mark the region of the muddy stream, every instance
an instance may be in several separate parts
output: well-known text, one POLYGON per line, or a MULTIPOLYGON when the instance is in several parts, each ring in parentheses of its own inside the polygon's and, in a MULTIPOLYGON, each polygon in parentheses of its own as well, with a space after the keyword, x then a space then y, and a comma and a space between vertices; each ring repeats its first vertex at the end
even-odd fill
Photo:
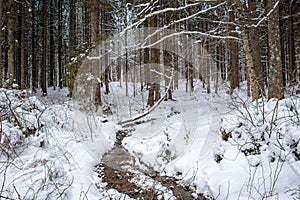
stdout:
POLYGON ((178 199, 183 200, 198 199, 202 200, 207 199, 201 194, 197 194, 188 186, 180 184, 180 181, 172 177, 162 176, 152 168, 139 160, 138 158, 131 155, 129 153, 122 145, 123 138, 127 136, 129 131, 123 130, 117 131, 117 139, 112 150, 105 154, 100 164, 97 165, 95 170, 102 179, 102 181, 107 183, 106 187, 109 189, 114 189, 123 194, 127 194, 131 198, 148 200, 153 199, 178 199))

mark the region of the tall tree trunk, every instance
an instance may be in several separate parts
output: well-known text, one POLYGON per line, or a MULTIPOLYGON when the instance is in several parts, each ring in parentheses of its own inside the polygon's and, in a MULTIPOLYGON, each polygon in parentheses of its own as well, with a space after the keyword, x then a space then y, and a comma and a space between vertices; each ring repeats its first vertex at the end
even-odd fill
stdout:
MULTIPOLYGON (((171 80, 170 79, 171 75, 171 71, 174 69, 173 64, 173 55, 169 52, 165 51, 162 53, 164 53, 163 57, 164 61, 164 73, 165 77, 164 78, 165 86, 165 90, 168 90, 165 97, 166 100, 171 99, 172 99, 172 92, 171 88, 166 87, 169 85, 169 84, 171 80)), ((166 45, 168 45, 167 43, 166 45)))
POLYGON ((95 96, 95 104, 98 108, 98 106, 102 106, 101 91, 101 83, 97 83, 96 87, 95 96))
MULTIPOLYGON (((230 46, 230 94, 233 94, 234 89, 239 88, 239 74, 238 55, 238 44, 236 41, 232 40, 231 39, 229 44, 230 46)), ((235 24, 234 26, 233 24, 229 26, 230 34, 232 36, 237 36, 237 34, 235 32, 235 24)), ((229 18, 230 22, 234 22, 235 20, 234 12, 233 10, 229 10, 229 18)))
MULTIPOLYGON (((3 75, 3 71, 2 56, 2 45, 0 45, 0 88, 2 87, 3 75)), ((0 0, 0 27, 2 27, 2 20, 3 22, 2 17, 3 1, 4 0, 0 0)), ((0 44, 2 44, 2 33, 0 29, 0 44)))
MULTIPOLYGON (((265 75, 263 66, 261 60, 261 47, 259 35, 259 31, 258 27, 252 27, 254 28, 249 28, 249 35, 250 45, 252 56, 254 66, 257 79, 259 87, 259 92, 261 96, 264 96, 265 92, 264 91, 264 85, 265 75)), ((249 8, 248 12, 249 14, 251 19, 255 19, 259 17, 256 13, 257 8, 256 5, 256 1, 249 1, 249 8)))
MULTIPOLYGON (((128 95, 128 71, 129 67, 128 50, 127 46, 128 44, 128 34, 126 30, 125 35, 125 63, 124 75, 125 83, 125 93, 127 97, 128 95)), ((129 13, 128 13, 129 11, 127 5, 126 6, 126 11, 125 22, 125 26, 128 26, 128 17, 129 13)))
POLYGON ((64 0, 59 0, 58 3, 58 76, 59 86, 62 90, 63 86, 63 70, 62 55, 62 47, 63 49, 62 44, 62 25, 62 1, 64 0))
POLYGON ((140 81, 141 91, 143 91, 144 85, 143 86, 144 82, 142 71, 142 66, 144 66, 143 59, 143 50, 141 47, 139 50, 138 48, 139 58, 139 75, 140 81))
POLYGON ((55 0, 50 0, 50 24, 51 24, 49 28, 50 50, 49 55, 50 53, 49 62, 49 66, 50 70, 49 77, 49 86, 52 86, 55 91, 56 84, 55 77, 55 68, 56 70, 55 61, 55 52, 54 35, 54 5, 53 1, 55 0))
POLYGON ((248 75, 252 94, 252 101, 254 101, 260 98, 261 96, 259 81, 258 80, 256 74, 255 66, 253 62, 253 51, 251 48, 250 43, 253 41, 250 41, 249 36, 248 30, 245 29, 244 22, 242 21, 244 17, 241 10, 242 9, 244 8, 240 0, 238 0, 234 2, 236 3, 233 7, 237 16, 238 17, 240 26, 242 39, 244 51, 245 52, 247 71, 247 75, 248 75))
POLYGON ((43 36, 42 49, 43 47, 42 54, 42 75, 41 79, 42 81, 41 83, 43 96, 47 96, 47 78, 46 74, 47 70, 47 0, 44 0, 43 3, 43 36))
MULTIPOLYGON (((173 73, 174 71, 174 88, 173 88, 174 90, 179 88, 179 58, 178 53, 177 55, 178 51, 179 45, 178 46, 177 40, 174 40, 172 45, 174 45, 174 52, 176 52, 174 55, 173 53, 172 60, 172 66, 174 70, 173 73)), ((199 75, 200 77, 200 72, 199 75)))
MULTIPOLYGON (((174 87, 167 87, 170 85, 170 81, 171 81, 173 82, 171 84, 171 86, 174 86, 174 81, 173 83, 174 78, 172 77, 172 80, 171 79, 171 76, 174 75, 170 73, 173 72, 174 72, 174 66, 175 56, 173 55, 177 54, 176 50, 175 49, 177 44, 176 43, 177 40, 176 39, 171 42, 165 42, 163 43, 164 47, 162 52, 164 73, 164 80, 165 94, 166 94, 164 98, 167 100, 172 99, 172 89, 174 89, 174 87), (169 47, 174 50, 171 52, 167 51, 168 47, 169 47)), ((172 22, 174 16, 166 14, 164 14, 163 17, 163 19, 161 19, 161 24, 159 25, 163 28, 164 24, 168 24, 172 22)), ((175 0, 172 4, 172 6, 176 6, 175 0)), ((174 29, 174 26, 171 27, 174 29)), ((164 6, 163 4, 162 7, 164 6)))
MULTIPOLYGON (((104 80, 105 90, 105 94, 108 94, 110 92, 109 89, 109 78, 110 74, 109 59, 109 53, 106 52, 105 54, 104 61, 104 80)), ((102 31, 101 35, 102 35, 101 39, 103 42, 107 38, 109 34, 108 27, 105 27, 104 23, 102 23, 102 31)), ((108 18, 108 6, 107 2, 104 2, 104 21, 107 23, 109 19, 108 18)), ((108 49, 110 48, 108 43, 106 41, 105 43, 105 49, 108 49)), ((108 50, 104 50, 106 51, 108 50)), ((102 71, 101 73, 103 73, 102 71)))
POLYGON ((289 71, 291 80, 294 84, 296 81, 296 69, 295 52, 295 38, 294 21, 293 10, 292 12, 293 6, 293 2, 292 0, 289 6, 289 14, 290 16, 288 20, 288 28, 289 32, 288 37, 288 47, 289 53, 288 51, 289 59, 289 71))
POLYGON ((15 35, 17 42, 15 46, 15 78, 20 89, 22 88, 21 77, 22 71, 21 64, 22 60, 21 55, 21 50, 22 42, 23 42, 21 37, 22 33, 22 2, 18 2, 17 7, 17 13, 16 22, 17 26, 15 30, 15 35))
POLYGON ((128 96, 128 65, 129 63, 128 58, 128 54, 127 41, 128 37, 127 39, 127 32, 125 32, 125 67, 124 71, 125 87, 125 95, 128 96))
POLYGON ((275 98, 279 99, 283 98, 284 92, 282 76, 282 65, 281 54, 280 35, 279 12, 279 4, 275 7, 274 7, 277 1, 278 0, 268 0, 267 5, 268 11, 272 11, 268 19, 268 31, 269 45, 268 43, 269 51, 269 75, 268 94, 268 99, 275 98))
POLYGON ((31 84, 32 86, 32 90, 34 93, 37 92, 38 84, 38 71, 36 63, 36 50, 35 46, 36 42, 36 23, 35 1, 32 1, 31 10, 32 8, 32 13, 31 26, 32 24, 31 30, 32 34, 31 35, 31 48, 32 54, 31 63, 32 69, 31 73, 32 79, 31 78, 32 82, 31 84))
MULTIPOLYGON (((160 64, 159 66, 160 60, 160 49, 155 49, 155 47, 151 48, 150 49, 150 66, 153 71, 154 69, 154 73, 152 73, 151 77, 153 78, 152 81, 152 86, 154 90, 154 101, 158 101, 160 98, 161 97, 160 92, 160 75, 159 75, 155 72, 159 72, 160 70, 160 64)), ((150 27, 155 27, 156 24, 158 19, 157 17, 151 17, 150 22, 150 27)), ((152 42, 156 42, 156 38, 154 37, 152 42)))
MULTIPOLYGON (((210 58, 205 55, 203 56, 205 56, 204 60, 205 60, 204 64, 205 76, 207 89, 207 93, 210 94, 211 92, 211 63, 210 58)), ((205 38, 204 47, 206 48, 207 52, 208 53, 212 52, 211 51, 210 39, 208 37, 206 40, 205 38)), ((206 21, 202 24, 204 32, 209 30, 209 23, 206 21)))
MULTIPOLYGON (((98 41, 99 37, 99 1, 95 0, 92 0, 92 36, 92 40, 91 41, 92 45, 96 45, 98 41)), ((96 107, 97 106, 102 106, 101 91, 101 84, 102 83, 98 82, 95 89, 94 99, 96 107)), ((101 73, 100 68, 100 64, 102 63, 99 63, 96 70, 98 70, 98 73, 99 77, 97 78, 100 78, 101 73)))
POLYGON ((144 66, 145 64, 144 71, 144 79, 146 87, 147 89, 150 84, 151 75, 150 72, 150 68, 149 64, 150 60, 150 52, 149 48, 145 48, 144 51, 144 66))
POLYGON ((253 61, 252 50, 250 46, 250 41, 247 33, 246 33, 244 29, 242 32, 242 39, 244 44, 244 48, 246 60, 247 70, 247 74, 249 78, 250 85, 252 96, 252 101, 259 99, 261 97, 260 94, 260 86, 256 75, 255 68, 253 61))
POLYGON ((99 1, 97 0, 92 0, 92 18, 91 16, 92 20, 92 44, 94 45, 98 42, 99 36, 99 16, 100 12, 99 5, 99 1))
POLYGON ((75 6, 76 0, 70 0, 70 14, 69 12, 70 22, 69 39, 69 43, 70 57, 71 57, 75 56, 76 38, 76 4, 75 6))
POLYGON ((84 13, 84 40, 87 45, 86 44, 86 48, 89 48, 90 46, 91 41, 90 34, 90 30, 89 26, 90 22, 90 11, 91 7, 90 0, 85 0, 84 3, 83 7, 84 13))
POLYGON ((221 43, 217 44, 215 48, 216 48, 216 68, 217 66, 216 72, 215 87, 215 93, 218 93, 219 87, 219 80, 220 76, 221 72, 220 74, 221 70, 220 72, 221 68, 220 49, 221 43))
POLYGON ((77 53, 77 51, 76 47, 77 43, 76 20, 76 4, 77 0, 70 0, 69 3, 69 9, 70 7, 69 14, 69 54, 70 58, 69 62, 71 62, 69 75, 68 82, 70 89, 70 96, 73 96, 74 83, 76 76, 76 75, 78 68, 78 63, 74 62, 72 64, 73 59, 71 58, 75 58, 77 53))
POLYGON ((154 104, 154 84, 152 83, 150 83, 148 87, 149 89, 148 97, 147 106, 148 104, 151 108, 154 104))
POLYGON ((221 44, 219 48, 220 48, 220 70, 222 82, 223 81, 227 79, 226 64, 225 65, 226 61, 226 49, 227 45, 225 44, 221 44))
POLYGON ((6 78, 10 79, 11 78, 15 78, 14 63, 14 46, 15 42, 14 37, 14 8, 14 1, 12 0, 8 0, 8 9, 10 14, 9 14, 8 18, 7 27, 8 31, 7 35, 8 39, 8 65, 6 78))
MULTIPOLYGON (((109 89, 109 83, 110 73, 110 69, 108 65, 109 62, 108 61, 109 58, 108 55, 109 54, 105 55, 105 63, 104 76, 105 92, 105 94, 109 94, 110 90, 109 89)), ((110 46, 106 47, 109 48, 109 47, 110 46)))
POLYGON ((186 87, 186 92, 189 92, 190 94, 194 91, 194 87, 193 80, 194 74, 193 65, 189 62, 191 59, 191 54, 189 54, 187 59, 184 59, 185 65, 185 71, 186 87))
MULTIPOLYGON (((286 25, 288 23, 287 19, 281 18, 279 22, 280 22, 280 38, 281 52, 282 68, 282 72, 283 86, 285 87, 288 80, 290 80, 289 74, 290 76, 289 66, 287 60, 288 56, 286 51, 288 47, 288 29, 286 25)), ((283 4, 280 8, 280 16, 282 16, 286 15, 285 11, 284 10, 284 2, 283 4)))
POLYGON ((25 28, 26 10, 25 6, 27 1, 23 0, 21 2, 21 38, 20 42, 21 42, 20 46, 21 50, 21 58, 20 56, 21 61, 20 65, 21 71, 20 78, 20 88, 23 89, 27 88, 28 87, 27 82, 27 78, 26 74, 27 74, 25 67, 25 63, 26 59, 25 52, 26 43, 25 38, 25 28))

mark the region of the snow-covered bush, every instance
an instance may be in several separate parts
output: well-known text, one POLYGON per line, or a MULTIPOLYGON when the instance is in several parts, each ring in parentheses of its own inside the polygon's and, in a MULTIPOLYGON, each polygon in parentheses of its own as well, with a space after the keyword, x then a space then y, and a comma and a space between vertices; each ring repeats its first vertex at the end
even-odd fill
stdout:
POLYGON ((6 153, 8 155, 12 156, 12 152, 9 152, 13 149, 24 144, 25 137, 36 129, 37 129, 37 125, 35 125, 36 121, 32 117, 35 112, 31 112, 31 110, 34 105, 29 105, 29 107, 27 103, 24 103, 25 94, 23 92, 16 90, 11 90, 1 89, 0 97, 1 117, 1 121, 3 126, 2 131, 1 137, 1 141, 0 141, 2 153, 6 153), (27 115, 24 117, 26 113, 31 113, 31 115, 27 115))
POLYGON ((284 160, 289 159, 299 160, 300 146, 299 142, 300 138, 300 116, 299 114, 300 110, 299 97, 294 97, 281 100, 272 99, 267 102, 263 99, 254 102, 246 106, 246 102, 238 101, 234 102, 237 109, 234 115, 229 116, 223 126, 222 135, 224 137, 230 137, 229 142, 237 145, 241 152, 243 152, 246 156, 259 154, 263 151, 269 151, 269 156, 271 161, 277 158, 284 160))
POLYGON ((58 132, 65 131, 70 131, 73 125, 68 106, 67 104, 59 105, 47 106, 35 96, 28 96, 25 91, 0 89, 0 111, 2 130, 0 136, 0 170, 1 174, 0 181, 2 183, 0 187, 0 198, 37 199, 63 199, 67 194, 67 189, 71 186, 72 180, 67 175, 66 171, 61 164, 70 162, 70 156, 59 143, 59 138, 56 137, 58 132))
MULTIPOLYGON (((268 101, 262 98, 253 102, 241 100, 243 98, 236 97, 229 106, 232 111, 224 120, 221 131, 221 147, 216 151, 215 160, 222 163, 222 159, 228 159, 228 157, 235 159, 243 157, 247 160, 248 164, 249 182, 247 186, 249 195, 253 197, 251 193, 256 193, 262 198, 276 194, 276 185, 279 177, 287 167, 288 164, 291 169, 295 162, 300 162, 300 100, 299 96, 294 96, 282 100, 272 99, 268 101), (258 173, 259 169, 262 170, 258 173)), ((295 176, 300 175, 294 169, 295 176)))

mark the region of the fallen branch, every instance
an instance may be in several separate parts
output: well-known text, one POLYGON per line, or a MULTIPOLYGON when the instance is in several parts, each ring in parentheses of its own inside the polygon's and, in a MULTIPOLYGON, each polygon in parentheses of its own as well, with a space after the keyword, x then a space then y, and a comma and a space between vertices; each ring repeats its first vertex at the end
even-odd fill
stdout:
POLYGON ((121 125, 123 124, 135 121, 144 117, 151 113, 152 111, 156 109, 165 98, 165 97, 168 93, 171 87, 171 85, 173 78, 174 73, 173 72, 173 68, 172 70, 170 80, 167 88, 164 94, 149 110, 137 116, 130 119, 129 119, 122 121, 121 121, 117 123, 121 125))

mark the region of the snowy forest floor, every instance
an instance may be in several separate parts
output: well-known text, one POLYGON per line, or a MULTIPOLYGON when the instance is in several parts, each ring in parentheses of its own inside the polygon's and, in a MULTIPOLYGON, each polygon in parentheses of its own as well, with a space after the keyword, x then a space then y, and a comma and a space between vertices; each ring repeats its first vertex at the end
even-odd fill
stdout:
MULTIPOLYGON (((300 199, 300 143, 300 97, 296 95, 287 97, 281 101, 273 100, 267 101, 263 99, 252 103, 242 88, 231 97, 221 90, 218 94, 207 94, 201 83, 196 83, 193 93, 186 93, 184 81, 177 90, 173 92, 173 100, 164 101, 152 112, 144 118, 129 124, 119 125, 118 122, 135 116, 148 110, 146 103, 147 91, 137 93, 126 98, 124 86, 120 87, 118 83, 110 83, 111 94, 103 96, 104 107, 95 113, 90 107, 67 97, 67 89, 49 90, 48 98, 39 95, 29 95, 22 91, 1 89, 0 99, 2 132, 1 137, 0 172, 0 198, 17 199, 144 199, 179 199, 199 198, 216 199, 300 199)), ((133 88, 130 84, 129 94, 133 94, 133 88)))

